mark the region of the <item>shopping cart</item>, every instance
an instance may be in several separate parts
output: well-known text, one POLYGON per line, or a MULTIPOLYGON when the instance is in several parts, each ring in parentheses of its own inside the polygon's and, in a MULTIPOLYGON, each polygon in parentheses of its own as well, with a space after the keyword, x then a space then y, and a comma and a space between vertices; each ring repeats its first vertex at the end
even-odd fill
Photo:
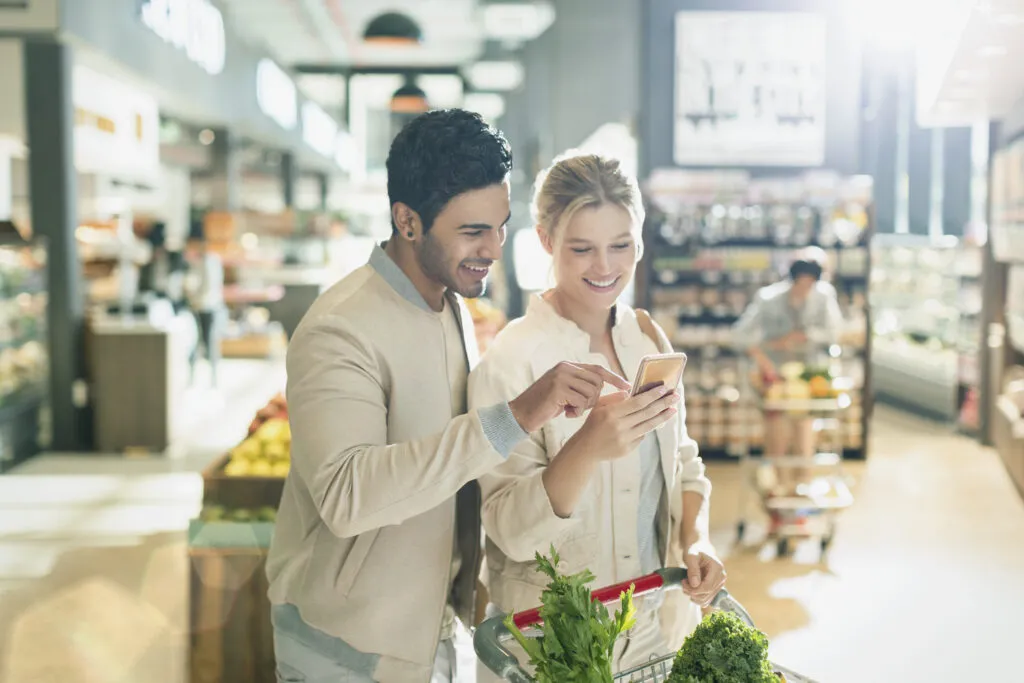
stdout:
MULTIPOLYGON (((476 630, 474 637, 474 647, 478 657, 485 666, 503 680, 513 683, 533 683, 533 679, 522 667, 517 659, 504 645, 514 639, 504 623, 506 615, 499 614, 485 620, 476 630)), ((686 578, 686 570, 682 568, 666 568, 640 578, 593 591, 592 599, 610 605, 619 601, 623 592, 634 586, 634 598, 664 590, 681 589, 682 583, 686 578)), ((676 653, 660 656, 653 656, 647 663, 616 674, 613 680, 627 683, 660 683, 667 681, 676 653)), ((735 614, 752 627, 754 622, 744 608, 723 589, 715 597, 712 604, 714 608, 735 614)), ((540 637, 540 630, 535 628, 541 621, 539 609, 536 608, 513 615, 513 622, 528 637, 540 637)), ((773 663, 773 669, 785 676, 786 683, 815 683, 809 679, 773 663)))
POLYGON ((748 496, 752 490, 758 497, 769 520, 767 540, 776 542, 777 556, 786 556, 790 550, 790 540, 794 538, 818 538, 822 555, 826 552, 834 537, 838 513, 853 504, 853 497, 842 471, 843 436, 840 415, 851 403, 849 396, 843 393, 831 398, 783 399, 760 398, 762 412, 777 412, 813 420, 813 428, 816 435, 816 454, 812 456, 786 456, 754 459, 751 455, 749 439, 744 439, 739 455, 742 478, 745 483, 740 492, 737 528, 737 542, 742 541, 747 527, 748 496), (774 485, 778 470, 809 470, 814 476, 793 494, 777 495, 774 485))

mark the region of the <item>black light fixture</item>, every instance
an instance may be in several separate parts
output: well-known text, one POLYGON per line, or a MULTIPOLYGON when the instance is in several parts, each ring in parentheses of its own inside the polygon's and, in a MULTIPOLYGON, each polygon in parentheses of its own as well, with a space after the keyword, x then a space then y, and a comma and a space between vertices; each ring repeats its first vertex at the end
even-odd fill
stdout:
POLYGON ((430 108, 426 94, 416 83, 413 77, 407 77, 406 82, 393 94, 390 106, 391 112, 402 114, 419 114, 428 111, 430 108))
POLYGON ((364 31, 363 38, 365 42, 377 45, 409 46, 419 44, 423 38, 421 28, 414 20, 405 14, 394 12, 389 12, 380 15, 371 20, 364 31))

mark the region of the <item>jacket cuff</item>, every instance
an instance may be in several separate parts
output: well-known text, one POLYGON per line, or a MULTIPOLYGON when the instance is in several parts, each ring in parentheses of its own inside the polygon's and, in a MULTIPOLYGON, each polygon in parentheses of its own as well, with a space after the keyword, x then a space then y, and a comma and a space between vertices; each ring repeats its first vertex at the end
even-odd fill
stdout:
POLYGON ((517 444, 528 436, 513 415, 508 403, 500 403, 491 406, 479 409, 478 416, 485 435, 493 447, 506 460, 517 444))

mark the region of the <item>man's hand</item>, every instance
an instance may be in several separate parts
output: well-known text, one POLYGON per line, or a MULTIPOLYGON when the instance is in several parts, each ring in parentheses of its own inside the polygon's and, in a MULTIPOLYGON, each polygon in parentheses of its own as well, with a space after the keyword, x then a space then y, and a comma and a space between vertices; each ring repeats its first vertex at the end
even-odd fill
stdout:
POLYGON ((547 372, 517 398, 509 402, 510 409, 521 427, 528 433, 534 433, 550 421, 563 413, 569 417, 578 417, 598 403, 605 382, 623 391, 629 391, 630 385, 625 379, 598 365, 561 362, 547 372))
POLYGON ((702 607, 708 607, 714 598, 725 585, 726 577, 726 572, 720 560, 713 555, 699 550, 695 547, 691 547, 686 552, 684 559, 687 571, 687 578, 683 583, 683 591, 689 596, 692 601, 702 607))

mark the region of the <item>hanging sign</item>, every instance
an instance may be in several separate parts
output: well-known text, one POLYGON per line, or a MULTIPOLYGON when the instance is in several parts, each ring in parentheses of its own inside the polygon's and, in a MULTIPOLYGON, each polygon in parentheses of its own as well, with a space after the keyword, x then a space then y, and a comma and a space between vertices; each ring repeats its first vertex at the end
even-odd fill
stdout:
POLYGON ((288 74, 270 59, 261 59, 257 66, 257 96, 258 104, 262 112, 286 130, 293 130, 296 126, 298 121, 297 88, 288 74))
POLYGON ((120 174, 139 177, 157 172, 160 163, 158 106, 156 100, 144 93, 128 88, 120 81, 103 75, 79 64, 74 68, 72 94, 74 106, 75 126, 74 142, 76 168, 83 173, 99 173, 120 174))
POLYGON ((142 0, 141 19, 145 25, 166 42, 185 53, 190 59, 212 76, 223 72, 226 56, 226 35, 223 14, 207 0, 142 0))
POLYGON ((302 105, 302 132, 304 142, 320 154, 329 158, 334 157, 336 149, 338 126, 334 119, 315 103, 308 101, 302 105))

